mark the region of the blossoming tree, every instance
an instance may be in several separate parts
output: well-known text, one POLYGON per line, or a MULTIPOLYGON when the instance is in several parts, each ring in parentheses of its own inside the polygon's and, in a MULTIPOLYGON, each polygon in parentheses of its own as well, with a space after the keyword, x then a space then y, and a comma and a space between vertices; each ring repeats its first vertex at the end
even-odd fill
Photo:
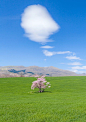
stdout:
POLYGON ((32 82, 31 90, 32 88, 34 91, 34 88, 38 88, 40 93, 44 91, 44 89, 48 87, 48 88, 52 87, 50 86, 50 82, 47 82, 44 77, 46 76, 42 76, 40 77, 37 75, 34 76, 38 79, 37 80, 32 82))

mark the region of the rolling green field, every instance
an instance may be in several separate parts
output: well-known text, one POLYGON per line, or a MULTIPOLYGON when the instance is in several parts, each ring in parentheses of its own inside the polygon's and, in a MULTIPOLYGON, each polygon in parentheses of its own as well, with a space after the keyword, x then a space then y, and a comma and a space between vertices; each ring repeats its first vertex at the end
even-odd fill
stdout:
POLYGON ((0 122, 86 122, 86 77, 84 76, 71 76, 67 77, 46 77, 46 80, 51 83, 51 88, 45 90, 45 92, 41 93, 37 93, 38 89, 32 90, 31 89, 31 85, 34 80, 37 80, 34 78, 30 78, 32 77, 27 78, 23 77, 17 78, 0 78, 0 122))

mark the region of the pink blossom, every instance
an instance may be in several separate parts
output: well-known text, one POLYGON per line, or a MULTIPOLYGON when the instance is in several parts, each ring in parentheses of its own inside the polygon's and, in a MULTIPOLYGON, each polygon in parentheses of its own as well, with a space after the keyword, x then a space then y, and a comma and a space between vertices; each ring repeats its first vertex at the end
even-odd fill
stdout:
POLYGON ((44 78, 46 76, 44 75, 41 77, 44 78))
MULTIPOLYGON (((44 79, 45 76, 40 76, 42 77, 38 77, 37 80, 32 82, 32 84, 31 89, 38 88, 39 88, 39 92, 43 92, 45 88, 47 87, 50 88, 52 86, 48 86, 51 84, 49 82, 45 81, 45 77, 44 79), (43 90, 43 91, 41 90, 42 88, 43 90)), ((36 76, 37 76, 37 75, 36 74, 36 76)))

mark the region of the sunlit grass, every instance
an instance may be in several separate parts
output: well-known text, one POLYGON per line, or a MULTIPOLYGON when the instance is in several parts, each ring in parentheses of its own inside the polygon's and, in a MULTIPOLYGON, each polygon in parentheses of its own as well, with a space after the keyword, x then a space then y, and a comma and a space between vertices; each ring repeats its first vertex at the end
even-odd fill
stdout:
POLYGON ((19 78, 1 78, 0 81, 0 122, 86 122, 86 77, 84 76, 75 76, 73 77, 47 77, 46 80, 51 83, 51 88, 44 90, 46 91, 42 93, 38 93, 38 89, 32 90, 31 89, 31 85, 35 78, 23 78, 25 77, 19 78))

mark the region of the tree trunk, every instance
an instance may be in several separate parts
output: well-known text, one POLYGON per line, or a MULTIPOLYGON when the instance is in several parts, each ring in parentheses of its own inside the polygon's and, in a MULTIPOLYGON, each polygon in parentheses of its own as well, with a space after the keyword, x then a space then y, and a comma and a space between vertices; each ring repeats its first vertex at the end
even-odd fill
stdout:
POLYGON ((39 91, 41 94, 41 82, 40 85, 39 91))
POLYGON ((44 91, 44 87, 42 91, 43 93, 44 91))

